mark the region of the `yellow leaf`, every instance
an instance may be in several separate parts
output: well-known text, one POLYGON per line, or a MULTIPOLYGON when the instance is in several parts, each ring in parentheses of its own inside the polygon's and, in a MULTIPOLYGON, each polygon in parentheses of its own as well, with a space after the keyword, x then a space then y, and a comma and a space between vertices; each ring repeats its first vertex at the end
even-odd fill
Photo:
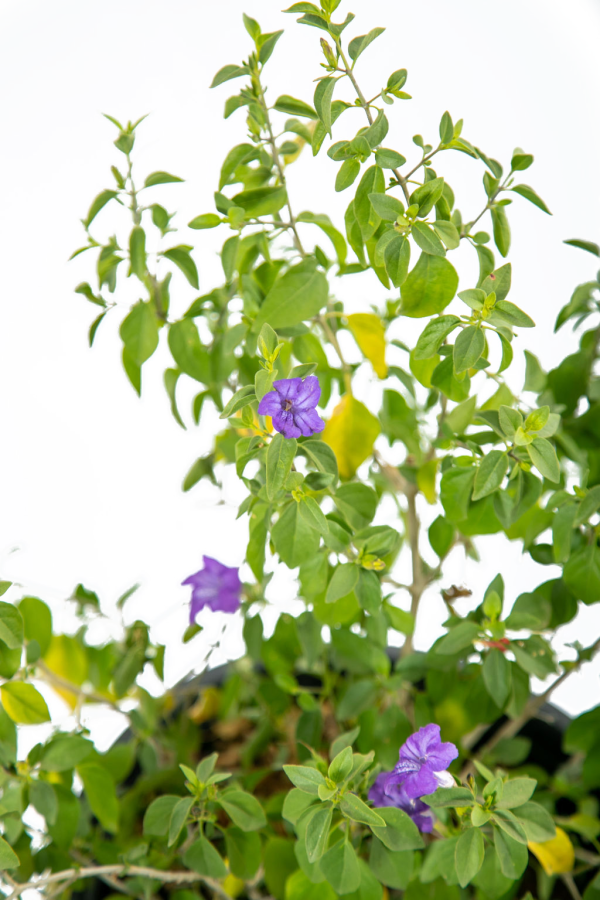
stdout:
POLYGON ((7 714, 14 722, 22 724, 39 724, 50 720, 50 715, 45 700, 33 685, 18 681, 14 681, 2 685, 0 689, 2 704, 7 714))
POLYGON ((215 718, 219 710, 221 699, 220 691, 214 687, 207 687, 201 694, 197 702, 188 710, 187 714, 196 724, 200 724, 205 721, 215 718))
POLYGON ((222 886, 225 892, 231 897, 235 899, 241 894, 245 887, 245 882, 234 875, 230 873, 222 880, 222 886))
POLYGON ((436 476, 439 463, 439 459, 432 459, 420 466, 417 472, 417 484, 419 489, 424 495, 428 503, 433 504, 436 502, 436 476))
MULTIPOLYGON (((81 686, 87 677, 88 671, 88 661, 85 651, 76 638, 66 635, 53 635, 48 650, 43 658, 46 665, 53 673, 77 686, 81 686)), ((72 709, 76 708, 78 697, 74 692, 52 685, 54 689, 68 704, 72 709)))
POLYGON ((574 864, 574 849, 570 839, 563 829, 557 827, 556 836, 552 839, 543 843, 529 842, 528 846, 530 850, 539 860, 547 875, 551 876, 572 871, 574 864))
POLYGON ((347 392, 333 411, 323 433, 323 439, 333 450, 337 458, 339 473, 342 478, 349 479, 354 475, 358 467, 371 455, 375 441, 380 432, 380 425, 378 419, 370 413, 365 405, 347 392))
POLYGON ((386 344, 383 325, 379 316, 372 314, 360 313, 347 316, 349 328, 363 354, 371 363, 375 372, 381 380, 387 377, 388 369, 385 359, 386 344))

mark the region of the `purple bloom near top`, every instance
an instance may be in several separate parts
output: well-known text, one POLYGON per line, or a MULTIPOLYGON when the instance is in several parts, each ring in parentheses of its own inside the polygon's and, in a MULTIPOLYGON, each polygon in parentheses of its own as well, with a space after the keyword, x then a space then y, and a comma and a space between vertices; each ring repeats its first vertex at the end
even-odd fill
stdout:
POLYGON ((368 793, 368 799, 373 802, 376 807, 382 807, 391 806, 396 807, 406 812, 417 826, 421 832, 431 833, 434 823, 429 807, 419 799, 410 799, 402 785, 394 784, 388 785, 393 772, 381 772, 368 793))
POLYGON ((211 557, 203 556, 204 568, 187 578, 182 584, 192 586, 192 594, 190 608, 190 624, 193 624, 199 611, 207 605, 211 610, 229 613, 235 613, 240 605, 240 596, 242 587, 239 577, 238 568, 226 566, 211 557))
POLYGON ((402 785, 408 797, 414 799, 434 792, 438 786, 451 787, 455 785, 452 775, 446 770, 450 763, 459 756, 455 745, 449 742, 440 742, 440 726, 436 724, 429 724, 410 736, 400 749, 400 758, 393 770, 387 783, 386 791, 389 795, 392 785, 402 785))
POLYGON ((274 390, 268 393, 261 399, 258 409, 259 414, 271 416, 274 428, 286 438, 309 437, 315 433, 323 431, 325 424, 316 411, 316 407, 321 395, 320 385, 317 376, 311 375, 303 380, 299 377, 279 380, 273 383, 274 390))

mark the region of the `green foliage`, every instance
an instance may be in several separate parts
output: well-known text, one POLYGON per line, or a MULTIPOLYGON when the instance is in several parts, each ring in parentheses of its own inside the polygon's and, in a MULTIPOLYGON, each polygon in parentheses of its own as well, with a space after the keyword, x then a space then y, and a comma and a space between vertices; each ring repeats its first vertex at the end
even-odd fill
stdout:
MULTIPOLYGON (((600 786, 598 708, 572 722, 564 741, 571 760, 554 774, 528 762, 529 743, 516 729, 538 709, 528 690, 531 675, 552 685, 583 666, 599 650, 596 637, 570 646, 570 658, 557 660, 551 642, 555 629, 574 618, 579 605, 600 602, 600 408, 598 319, 581 336, 579 349, 548 371, 525 349, 525 398, 514 392, 513 356, 533 318, 510 300, 512 265, 495 261, 511 252, 511 220, 523 199, 549 214, 535 188, 517 182, 534 158, 518 148, 503 165, 463 137, 463 120, 438 109, 438 131, 399 148, 386 147, 395 102, 409 100, 406 69, 380 74, 381 91, 366 102, 361 73, 376 70, 382 26, 356 36, 339 0, 294 3, 289 10, 320 39, 323 71, 306 71, 304 100, 267 88, 268 63, 282 36, 244 15, 250 46, 246 59, 222 67, 210 87, 234 81, 237 92, 225 102, 225 118, 244 109, 241 139, 224 155, 211 210, 198 213, 180 238, 178 217, 153 200, 158 187, 183 181, 163 170, 138 174, 136 123, 108 119, 117 130, 111 187, 95 197, 83 222, 88 245, 96 256, 96 282, 79 284, 75 292, 100 310, 89 331, 90 345, 105 318, 120 333, 126 377, 140 394, 143 367, 165 358, 164 386, 175 423, 191 430, 219 418, 223 430, 183 478, 185 492, 207 478, 218 488, 225 466, 234 467, 245 493, 238 515, 249 524, 241 608, 246 658, 231 666, 222 684, 150 696, 139 680, 147 665, 162 679, 166 649, 140 619, 100 646, 87 624, 105 604, 95 592, 78 584, 71 598, 82 625, 75 635, 58 633, 47 604, 1 581, 0 622, 0 866, 24 884, 32 873, 53 873, 50 890, 71 888, 74 866, 112 865, 110 889, 146 898, 179 881, 176 900, 193 900, 202 893, 282 900, 382 900, 385 890, 402 891, 407 900, 493 900, 520 895, 523 872, 546 900, 552 891, 527 849, 569 875, 573 842, 586 866, 577 888, 590 894, 599 826, 593 790, 600 786), (556 566, 552 578, 510 597, 499 574, 481 597, 455 587, 442 591, 448 613, 443 634, 427 652, 414 652, 412 637, 422 598, 447 574, 446 560, 463 552, 477 560, 477 537, 499 533, 541 564, 556 566), (368 795, 377 775, 392 768, 410 731, 435 721, 462 757, 450 767, 455 784, 421 798, 437 827, 424 841, 410 808, 375 807, 368 795), (277 380, 317 376, 324 431, 287 439, 258 408, 277 380), (321 210, 302 210, 286 172, 302 152, 348 197, 343 226, 321 210), (101 753, 89 738, 80 712, 93 702, 122 710, 128 719, 127 738, 101 753), (483 176, 482 209, 468 219, 444 173, 448 151, 463 152, 467 168, 483 176), (222 229, 222 281, 198 297, 200 255, 193 244, 207 229, 222 229), (299 615, 279 614, 272 633, 262 608, 278 601, 271 573, 279 562, 298 576, 299 615), (54 691, 74 714, 65 731, 52 724, 25 758, 17 750, 17 727, 51 722, 45 691, 54 691), (355 275, 371 271, 363 302, 343 302, 355 275), (425 319, 414 346, 405 344, 406 318, 425 319), (389 628, 406 636, 399 659, 387 652, 389 628), (112 220, 123 244, 91 234, 112 220), (34 841, 29 806, 46 822, 43 838, 34 841), (177 402, 198 381, 191 415, 177 402), (136 303, 125 302, 122 283, 134 276, 136 303), (381 394, 364 386, 371 376, 385 382, 381 394), (505 713, 500 740, 486 732, 505 713), (558 817, 566 797, 578 812, 558 817), (427 548, 418 523, 427 516, 427 548), (360 108, 362 127, 346 112, 360 108)), ((600 312, 600 281, 580 285, 558 315, 555 327, 578 326, 600 312)), ((566 243, 599 257, 599 245, 575 238, 566 243)), ((204 626, 192 623, 182 640, 192 641, 204 626)))

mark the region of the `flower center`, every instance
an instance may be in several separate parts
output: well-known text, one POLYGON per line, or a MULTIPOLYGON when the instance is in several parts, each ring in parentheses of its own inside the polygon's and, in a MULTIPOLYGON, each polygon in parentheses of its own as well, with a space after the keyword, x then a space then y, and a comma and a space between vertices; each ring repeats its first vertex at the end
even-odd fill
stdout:
POLYGON ((290 401, 289 399, 284 402, 284 410, 287 411, 291 410, 292 406, 293 405, 291 399, 290 401))

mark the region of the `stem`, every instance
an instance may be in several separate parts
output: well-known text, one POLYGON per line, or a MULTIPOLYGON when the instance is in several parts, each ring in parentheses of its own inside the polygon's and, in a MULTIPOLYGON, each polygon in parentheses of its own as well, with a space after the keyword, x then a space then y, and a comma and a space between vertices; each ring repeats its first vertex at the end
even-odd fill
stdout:
POLYGON ((348 393, 352 393, 351 388, 351 380, 350 367, 344 357, 336 334, 332 329, 324 316, 319 316, 318 321, 322 328, 329 343, 331 343, 335 350, 342 366, 345 385, 348 393))
MULTIPOLYGON (((337 37, 336 42, 344 67, 343 71, 349 78, 355 90, 361 106, 364 110, 370 125, 373 125, 373 118, 370 109, 370 104, 365 98, 355 77, 352 67, 350 66, 341 44, 341 40, 337 37)), ((404 194, 407 203, 410 203, 410 193, 407 186, 405 177, 401 175, 398 169, 392 169, 393 172, 404 194)))
MULTIPOLYGON (((417 488, 412 485, 407 484, 405 491, 407 499, 407 520, 406 524, 410 547, 412 570, 412 584, 409 589, 412 595, 410 612, 415 623, 421 598, 427 583, 423 576, 422 562, 419 550, 420 522, 416 511, 416 500, 417 488)), ((403 646, 403 655, 409 655, 413 650, 413 635, 409 633, 403 646)))
POLYGON ((136 226, 140 224, 141 220, 141 213, 138 206, 137 199, 137 194, 132 176, 132 161, 129 153, 127 156, 128 170, 127 177, 129 180, 131 190, 128 192, 131 199, 130 209, 132 213, 134 223, 136 226))
POLYGON ((292 231, 294 243, 298 252, 302 258, 306 257, 306 253, 301 242, 298 232, 295 218, 292 209, 287 190, 287 185, 283 165, 277 148, 276 139, 274 134, 267 104, 265 99, 264 90, 257 71, 256 78, 258 88, 259 100, 265 116, 267 131, 267 142, 270 144, 273 161, 277 169, 280 183, 286 190, 286 205, 288 210, 290 222, 289 227, 292 231))
MULTIPOLYGON (((477 755, 481 757, 493 749, 500 741, 511 738, 518 734, 525 724, 536 715, 540 709, 549 699, 555 690, 574 672, 578 671, 586 660, 580 657, 570 668, 562 673, 542 694, 532 696, 525 706, 522 712, 517 718, 508 721, 502 726, 495 733, 479 750, 477 755)), ((600 637, 587 651, 592 659, 600 649, 600 637)))
POLYGON ((429 160, 439 152, 442 148, 441 142, 440 145, 422 158, 418 164, 405 176, 405 180, 408 180, 419 168, 423 166, 425 162, 429 160))
POLYGON ((93 691, 85 691, 79 686, 60 676, 55 673, 40 659, 35 664, 36 668, 43 674, 43 680, 47 681, 50 685, 72 693, 83 700, 99 703, 107 704, 116 711, 126 716, 129 714, 122 710, 117 703, 109 698, 97 693, 93 691))
MULTIPOLYGON (((203 875, 188 871, 164 871, 159 869, 120 864, 72 868, 50 874, 29 882, 16 884, 12 892, 7 896, 7 900, 13 900, 29 889, 39 890, 47 885, 59 882, 78 880, 82 878, 116 876, 135 876, 155 879, 165 883, 188 884, 196 882, 202 882, 216 895, 223 900, 231 900, 230 896, 215 880, 203 875)), ((6 873, 2 873, 3 879, 6 873)))
POLYGON ((582 896, 579 891, 577 887, 571 874, 567 873, 561 876, 563 882, 574 900, 582 900, 582 896))

